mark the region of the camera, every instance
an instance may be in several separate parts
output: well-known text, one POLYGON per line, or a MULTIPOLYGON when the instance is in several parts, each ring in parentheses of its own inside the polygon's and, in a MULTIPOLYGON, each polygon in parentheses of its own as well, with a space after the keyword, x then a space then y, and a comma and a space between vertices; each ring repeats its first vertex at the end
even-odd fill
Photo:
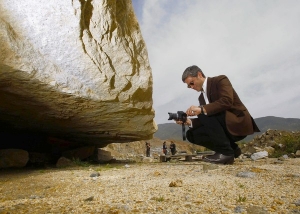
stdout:
POLYGON ((184 123, 186 122, 187 118, 187 114, 185 112, 181 111, 177 111, 177 113, 170 113, 169 111, 168 115, 169 113, 169 119, 167 120, 171 120, 182 121, 184 123))
POLYGON ((182 124, 182 132, 183 140, 186 140, 185 131, 185 127, 184 123, 186 122, 187 118, 187 114, 185 112, 181 111, 177 111, 177 113, 170 113, 169 111, 168 115, 169 113, 169 119, 167 120, 173 120, 180 121, 184 122, 182 124))

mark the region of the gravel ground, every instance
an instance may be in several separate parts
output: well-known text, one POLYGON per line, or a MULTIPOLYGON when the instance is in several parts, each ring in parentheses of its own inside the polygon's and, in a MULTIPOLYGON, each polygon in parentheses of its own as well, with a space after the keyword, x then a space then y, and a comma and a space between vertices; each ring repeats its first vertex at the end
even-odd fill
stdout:
POLYGON ((256 161, 247 160, 237 161, 232 165, 220 165, 208 164, 199 161, 189 162, 145 163, 110 165, 94 165, 87 167, 67 168, 63 169, 5 170, 0 170, 0 213, 115 213, 225 213, 300 213, 300 158, 295 159, 289 159, 282 162, 274 159, 267 159, 256 161))

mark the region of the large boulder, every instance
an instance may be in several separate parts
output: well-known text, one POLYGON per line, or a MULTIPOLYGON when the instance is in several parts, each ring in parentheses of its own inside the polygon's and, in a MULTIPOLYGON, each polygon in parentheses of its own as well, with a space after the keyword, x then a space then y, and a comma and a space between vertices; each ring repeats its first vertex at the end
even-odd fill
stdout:
POLYGON ((2 149, 4 150, 0 150, 0 168, 19 167, 25 167, 29 159, 29 155, 27 151, 19 149, 2 149))
POLYGON ((71 1, 51 0, 34 1, 30 0, 0 0, 0 125, 4 128, 45 134, 74 142, 104 146, 112 142, 128 142, 145 139, 151 139, 157 127, 154 121, 154 111, 152 107, 152 75, 146 48, 132 5, 131 1, 127 0, 110 1, 104 0, 75 0, 71 1))

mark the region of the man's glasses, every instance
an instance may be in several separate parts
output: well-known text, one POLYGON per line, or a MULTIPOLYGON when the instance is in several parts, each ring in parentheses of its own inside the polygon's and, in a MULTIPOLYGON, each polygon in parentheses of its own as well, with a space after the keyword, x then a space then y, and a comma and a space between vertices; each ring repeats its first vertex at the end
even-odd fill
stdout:
POLYGON ((190 88, 192 87, 190 86, 194 86, 194 82, 192 80, 188 85, 187 87, 190 88))

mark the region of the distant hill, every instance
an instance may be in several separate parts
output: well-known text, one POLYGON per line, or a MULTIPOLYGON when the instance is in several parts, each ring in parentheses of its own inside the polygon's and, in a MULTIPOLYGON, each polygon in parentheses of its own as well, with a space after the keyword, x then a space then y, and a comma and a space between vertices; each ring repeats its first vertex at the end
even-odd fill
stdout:
MULTIPOLYGON (((246 139, 245 137, 244 141, 248 142, 252 140, 254 136, 258 135, 268 130, 269 129, 274 129, 288 131, 300 131, 300 119, 294 118, 285 118, 270 116, 266 116, 268 117, 263 117, 255 119, 255 121, 261 131, 252 135, 249 135, 246 139)), ((154 138, 155 137, 163 140, 166 139, 182 140, 182 128, 181 126, 174 123, 167 123, 163 124, 158 124, 158 131, 154 134, 154 138)), ((187 131, 188 127, 186 127, 187 131)))
MULTIPOLYGON (((158 124, 158 130, 154 135, 154 137, 164 140, 167 139, 182 140, 182 127, 179 125, 175 123, 167 123, 165 124, 158 124)), ((186 130, 188 130, 188 127, 186 127, 186 130)))
POLYGON ((255 119, 255 121, 259 127, 261 131, 265 131, 268 129, 275 129, 289 131, 295 131, 300 130, 300 119, 296 118, 285 118, 270 116, 266 116, 268 117, 263 117, 255 119))

